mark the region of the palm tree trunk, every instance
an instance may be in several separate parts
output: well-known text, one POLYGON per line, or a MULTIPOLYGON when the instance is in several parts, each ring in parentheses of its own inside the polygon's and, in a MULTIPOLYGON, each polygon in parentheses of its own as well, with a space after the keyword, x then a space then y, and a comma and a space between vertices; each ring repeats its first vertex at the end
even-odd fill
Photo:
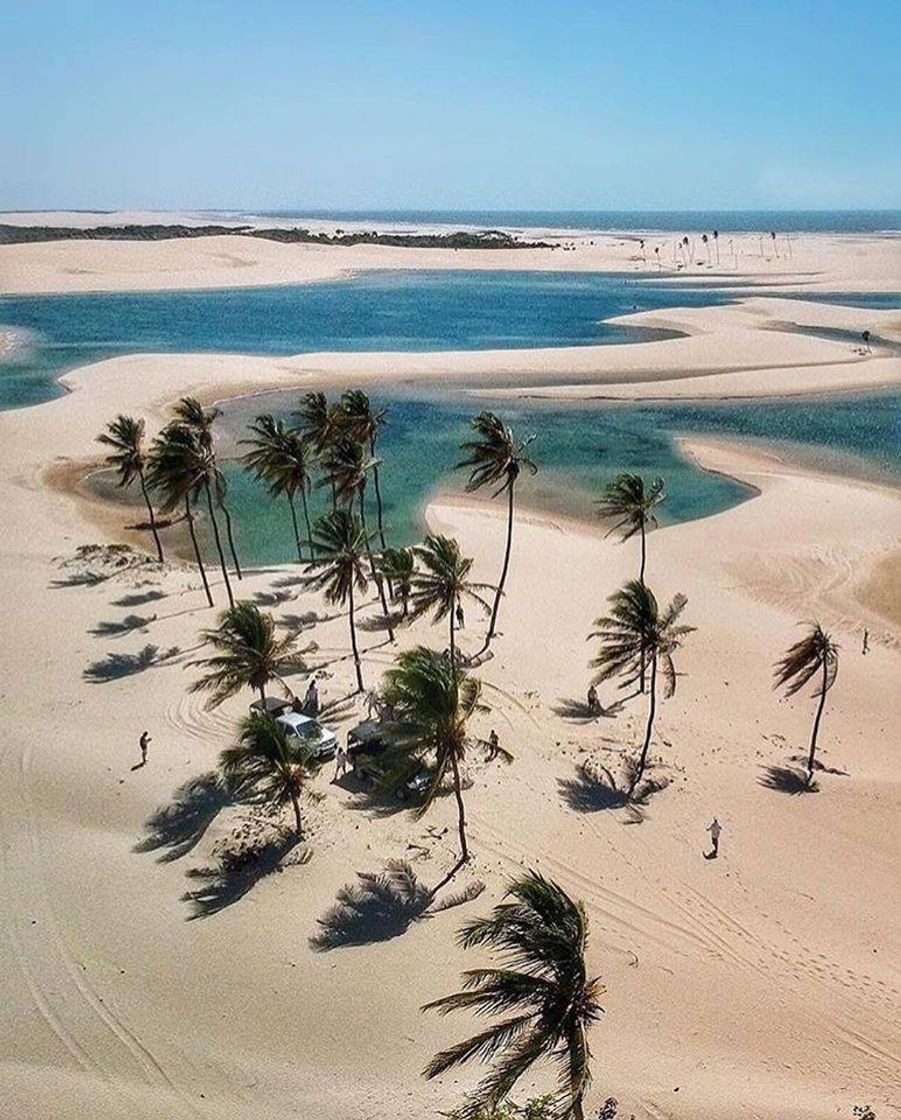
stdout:
POLYGON ((186 517, 197 563, 202 579, 203 584, 209 606, 213 607, 214 603, 195 533, 193 514, 192 515, 190 504, 190 497, 187 493, 185 496, 185 503, 186 517))
POLYGON ((468 863, 469 857, 466 833, 466 821, 464 801, 462 796, 461 779, 458 760, 455 753, 451 753, 451 759, 454 781, 454 790, 458 811, 458 832, 460 841, 461 853, 460 864, 468 863))
POLYGON ((302 821, 299 800, 296 794, 292 790, 291 797, 292 805, 295 817, 296 832, 299 839, 302 837, 302 821))
POLYGON ((568 1053, 570 1080, 570 1087, 572 1095, 571 1114, 573 1120, 584 1120, 583 1100, 588 1072, 589 1058, 584 1032, 580 1026, 576 1026, 569 1031, 568 1046, 568 1053))
POLYGON ((228 575, 227 568, 217 521, 213 504, 211 492, 209 485, 205 485, 204 489, 206 493, 209 513, 213 530, 215 544, 219 558, 224 581, 230 606, 234 607, 234 599, 228 575))
POLYGON ((514 513, 514 484, 511 478, 508 490, 508 513, 506 542, 503 566, 494 601, 488 633, 483 649, 487 649, 495 635, 497 619, 501 598, 503 594, 509 566, 512 544, 514 513))
POLYGON ((293 529, 298 559, 299 562, 303 562, 303 556, 302 554, 294 498, 290 491, 287 495, 289 501, 291 513, 293 529))
POLYGON ((304 517, 307 530, 311 561, 314 557, 314 552, 313 535, 309 515, 306 490, 305 486, 301 488, 302 505, 304 517))
POLYGON ((361 668, 360 657, 357 643, 354 614, 353 578, 351 578, 349 590, 349 618, 351 637, 351 641, 359 692, 364 692, 364 687, 361 668))
POLYGON ((820 696, 812 731, 807 767, 808 774, 807 781, 808 786, 812 781, 818 731, 825 704, 827 677, 827 664, 824 657, 823 664, 823 672, 820 696))
POLYGON ((156 524, 154 511, 147 490, 143 471, 139 469, 138 474, 141 489, 148 511, 150 522, 151 531, 155 542, 158 554, 158 559, 162 563, 164 558, 163 551, 156 524))
POLYGON ((455 618, 453 605, 449 613, 449 630, 450 644, 449 646, 451 665, 456 667, 455 634, 455 618))
MULTIPOLYGON (((641 554, 639 581, 644 587, 644 579, 646 563, 646 535, 644 518, 642 519, 640 528, 641 538, 641 554)), ((642 648, 640 658, 640 692, 644 694, 646 685, 646 659, 644 646, 642 648)))
POLYGON ((227 537, 235 571, 239 580, 243 580, 243 575, 237 555, 232 530, 232 520, 228 508, 224 501, 220 499, 218 503, 225 517, 227 537))
MULTIPOLYGON (((377 521, 379 537, 383 552, 387 547, 384 533, 383 522, 383 509, 380 485, 379 471, 378 466, 373 466, 373 472, 377 511, 377 521)), ((370 440, 370 449, 373 459, 375 459, 375 442, 374 438, 370 440)))
POLYGON ((365 486, 359 490, 359 502, 361 518, 361 524, 366 535, 366 548, 373 580, 376 584, 378 591, 384 615, 388 622, 389 640, 393 643, 395 639, 393 630, 390 620, 390 612, 385 593, 384 582, 381 575, 377 569, 366 531, 365 504, 365 486))
POLYGON ((651 667, 649 711, 644 743, 637 768, 628 789, 628 794, 630 798, 642 777, 646 766, 647 758, 652 735, 656 706, 656 689, 657 661, 656 654, 652 652, 650 661, 651 667))

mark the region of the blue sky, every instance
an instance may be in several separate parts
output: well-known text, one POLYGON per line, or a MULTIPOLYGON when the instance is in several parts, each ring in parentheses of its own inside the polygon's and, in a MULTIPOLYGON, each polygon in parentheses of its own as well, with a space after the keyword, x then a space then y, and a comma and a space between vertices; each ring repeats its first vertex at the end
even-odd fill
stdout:
POLYGON ((0 0, 0 208, 123 207, 631 209, 897 207, 901 202, 901 4, 869 0, 718 0, 630 0, 347 2, 192 0, 174 2, 0 0))

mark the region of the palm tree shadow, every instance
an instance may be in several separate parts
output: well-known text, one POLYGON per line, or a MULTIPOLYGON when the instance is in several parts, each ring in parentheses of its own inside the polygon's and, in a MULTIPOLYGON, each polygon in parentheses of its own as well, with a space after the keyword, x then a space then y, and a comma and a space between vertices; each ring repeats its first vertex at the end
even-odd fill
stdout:
POLYGON ((159 590, 156 589, 143 592, 127 594, 112 602, 112 606, 127 607, 145 605, 148 603, 166 598, 166 594, 159 590))
POLYGON ((582 723, 591 723, 601 718, 615 718, 623 708, 625 700, 618 700, 607 707, 599 710, 592 710, 587 702, 576 699, 562 699, 551 709, 555 714, 568 721, 582 723))
POLYGON ((758 779, 758 783, 766 788, 794 796, 809 793, 814 793, 820 791, 818 785, 815 781, 808 783, 806 774, 791 767, 772 765, 762 767, 763 772, 758 779))
POLYGON ((358 694, 352 694, 347 696, 336 698, 321 706, 317 719, 341 722, 353 713, 358 694))
MULTIPOLYGON (((195 890, 187 891, 182 897, 192 908, 186 920, 195 920, 212 916, 241 900, 262 879, 283 869, 285 859, 301 841, 293 831, 284 831, 258 845, 223 853, 212 867, 193 869, 187 873, 188 877, 203 883, 195 890)), ((311 857, 310 849, 303 849, 291 863, 307 863, 311 857)))
POLYGON ((253 597, 253 602, 258 606, 262 608, 270 608, 279 606, 284 603, 290 601, 295 597, 293 593, 287 590, 276 590, 268 592, 262 591, 256 592, 253 597))
POLYGON ((147 630, 148 626, 157 619, 157 615, 143 616, 135 614, 129 614, 120 620, 98 622, 94 628, 89 630, 89 634, 99 637, 112 637, 125 635, 137 631, 143 632, 147 630))
POLYGON ((109 577, 104 574, 93 572, 82 572, 59 578, 52 579, 49 584, 49 588, 56 589, 84 586, 88 587, 95 586, 106 581, 109 577))
POLYGON ((404 861, 389 861, 381 872, 359 872, 357 884, 347 884, 339 890, 336 901, 317 922, 319 929, 309 940, 311 948, 319 952, 386 941, 402 936, 414 923, 430 918, 433 914, 461 904, 478 896, 485 887, 479 881, 435 904, 435 891, 421 883, 410 864, 404 861))
POLYGON ((597 772, 587 763, 579 767, 575 778, 557 780, 561 796, 571 808, 580 813, 591 813, 609 810, 625 809, 628 814, 624 824, 641 824, 647 819, 646 808, 651 797, 668 786, 668 779, 645 777, 630 795, 626 789, 620 789, 607 767, 599 767, 601 773, 597 772))
POLYGON ((112 652, 90 664, 83 671, 83 678, 92 683, 105 683, 139 673, 173 659, 181 652, 179 647, 172 647, 162 652, 157 645, 147 644, 136 654, 127 654, 112 652))
POLYGON ((234 802, 220 782, 216 773, 211 771, 188 780, 175 791, 171 804, 158 808, 145 823, 146 837, 133 847, 135 852, 146 852, 166 849, 158 858, 158 862, 171 862, 189 853, 198 843, 223 808, 234 802))

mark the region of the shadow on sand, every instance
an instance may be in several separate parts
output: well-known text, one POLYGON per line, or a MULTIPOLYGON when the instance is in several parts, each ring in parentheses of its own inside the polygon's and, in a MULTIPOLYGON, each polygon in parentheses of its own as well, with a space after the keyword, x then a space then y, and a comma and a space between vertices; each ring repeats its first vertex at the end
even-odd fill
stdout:
POLYGON ((83 670, 83 678, 92 683, 105 683, 139 673, 168 661, 175 657, 181 652, 179 647, 172 647, 162 652, 157 645, 148 644, 136 654, 108 653, 105 657, 90 664, 83 670))
POLYGON ((132 607, 144 605, 166 598, 166 594, 159 590, 154 589, 143 592, 131 593, 121 596, 118 600, 113 600, 111 605, 122 607, 132 607))
POLYGON ((133 851, 144 852, 164 850, 157 858, 159 862, 171 862, 189 853, 200 841, 209 827, 223 808, 234 802, 220 782, 216 773, 211 771, 188 780, 175 791, 171 803, 156 810, 145 824, 146 837, 135 845, 133 851))
POLYGON ((665 778, 644 777, 630 796, 625 788, 620 788, 607 767, 594 767, 587 763, 579 767, 574 778, 558 779, 559 794, 571 809, 581 813, 592 813, 601 811, 623 809, 627 810, 628 818, 624 823, 639 824, 646 820, 646 806, 654 795, 666 788, 669 783, 665 778))
POLYGON ((606 708, 592 711, 587 702, 576 699, 562 699, 551 709, 555 714, 568 721, 588 724, 602 718, 615 718, 623 709, 626 700, 617 700, 606 708))
POLYGON ((758 783, 767 788, 793 796, 809 793, 815 793, 820 790, 815 780, 809 783, 805 772, 787 766, 769 765, 762 768, 763 772, 758 779, 758 783))
POLYGON ((145 632, 151 623, 157 620, 157 615, 143 616, 135 614, 130 614, 118 621, 106 621, 98 622, 94 628, 87 632, 95 637, 114 637, 126 635, 135 632, 145 632))
MULTIPOLYGON (((212 916, 241 900, 261 879, 284 869, 286 858, 301 842, 295 832, 285 830, 257 845, 221 855, 215 865, 205 868, 193 869, 187 873, 189 878, 201 882, 197 889, 186 892, 182 897, 192 908, 186 920, 195 920, 212 916)), ((302 849, 291 861, 292 865, 306 863, 311 857, 310 849, 302 849)))

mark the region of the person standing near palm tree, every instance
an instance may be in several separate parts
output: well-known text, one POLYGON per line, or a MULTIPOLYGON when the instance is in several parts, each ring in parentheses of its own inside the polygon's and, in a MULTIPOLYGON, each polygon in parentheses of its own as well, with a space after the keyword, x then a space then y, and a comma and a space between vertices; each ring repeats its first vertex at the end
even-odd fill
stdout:
POLYGON ((812 784, 819 727, 825 705, 826 695, 836 681, 838 667, 838 646, 818 623, 812 623, 803 637, 791 647, 775 666, 775 687, 784 687, 788 697, 794 696, 813 678, 817 677, 814 695, 819 698, 811 734, 807 764, 807 785, 812 784))
POLYGON ((355 592, 365 593, 369 586, 364 566, 369 547, 368 537, 359 519, 349 509, 336 509, 314 525, 313 536, 316 554, 310 565, 313 572, 310 581, 312 587, 324 591, 327 602, 342 606, 347 605, 353 656, 359 693, 365 691, 355 626, 355 592))
POLYGON ((442 535, 428 535, 422 545, 413 550, 421 566, 414 574, 411 581, 411 601, 413 616, 417 617, 434 610, 434 621, 449 619, 449 651, 452 663, 456 663, 455 631, 460 619, 463 597, 468 598, 479 603, 487 612, 491 608, 478 592, 491 589, 490 585, 474 583, 469 578, 474 560, 462 556, 457 541, 442 535))
POLYGON ((458 813, 458 832, 461 852, 459 860, 435 891, 448 882, 469 859, 461 768, 466 754, 468 721, 475 712, 486 710, 480 703, 481 684, 437 651, 420 646, 400 653, 393 667, 385 673, 381 692, 384 703, 393 714, 387 729, 392 746, 391 759, 407 764, 428 759, 432 764, 431 780, 416 815, 421 816, 433 803, 447 775, 451 772, 458 813))
POLYGON ((286 427, 282 420, 277 420, 269 413, 257 417, 250 427, 251 438, 240 440, 239 444, 252 447, 242 458, 244 465, 260 480, 268 484, 269 495, 275 498, 283 495, 288 499, 297 554, 299 563, 304 561, 295 505, 295 495, 300 493, 307 535, 308 547, 312 550, 312 535, 307 496, 312 484, 310 453, 308 446, 297 432, 286 427))
POLYGON ((464 990, 425 1004, 423 1010, 436 1010, 442 1015, 459 1010, 504 1017, 484 1031, 437 1054, 422 1071, 429 1080, 475 1058, 495 1065, 470 1094, 459 1115, 466 1120, 495 1115, 521 1078, 540 1060, 549 1060, 559 1070, 558 1087, 550 1102, 553 1117, 584 1120, 584 1099, 591 1080, 588 1030, 603 1012, 600 1001, 605 989, 599 977, 589 978, 585 957, 588 940, 588 919, 582 904, 573 901, 559 885, 531 870, 510 884, 503 900, 488 917, 473 920, 461 929, 458 939, 464 949, 485 947, 500 954, 500 967, 482 968, 464 973, 464 990))
POLYGON ((599 683, 615 676, 623 677, 620 688, 635 685, 649 663, 650 674, 648 719, 641 753, 629 780, 627 793, 630 798, 644 775, 652 735, 656 709, 658 675, 662 674, 665 681, 664 697, 670 697, 675 693, 676 679, 673 655, 694 627, 678 624, 678 620, 687 603, 685 596, 678 593, 667 608, 661 612, 654 594, 640 581, 632 580, 610 597, 610 613, 595 621, 596 630, 588 637, 600 639, 601 649, 590 665, 598 671, 595 679, 599 683))
POLYGON ((484 411, 472 421, 472 426, 478 438, 464 443, 461 448, 469 457, 457 464, 457 469, 469 469, 471 473, 466 486, 467 492, 475 492, 486 486, 495 487, 492 498, 506 491, 508 500, 506 541, 502 571, 497 587, 487 635, 483 650, 487 650, 496 633, 497 617, 508 574, 513 536, 515 489, 517 480, 524 469, 534 476, 539 468, 524 452, 535 437, 519 441, 494 413, 484 411))
POLYGON ((283 677, 287 672, 306 671, 303 653, 298 647, 296 637, 277 638, 275 618, 249 601, 240 601, 221 614, 216 628, 204 631, 201 637, 217 651, 214 656, 191 662, 208 670, 206 674, 191 685, 190 692, 211 692, 206 707, 216 707, 245 688, 250 688, 259 693, 260 701, 265 705, 267 684, 276 679, 285 687, 283 677))
POLYGON ((113 450, 106 457, 106 463, 117 471, 119 478, 118 486, 126 490, 136 477, 139 481, 140 488, 148 511, 150 527, 157 550, 159 562, 164 562, 163 550, 157 528, 154 511, 148 492, 145 475, 146 459, 143 442, 145 430, 145 421, 121 414, 108 424, 106 431, 97 437, 97 441, 113 450))

